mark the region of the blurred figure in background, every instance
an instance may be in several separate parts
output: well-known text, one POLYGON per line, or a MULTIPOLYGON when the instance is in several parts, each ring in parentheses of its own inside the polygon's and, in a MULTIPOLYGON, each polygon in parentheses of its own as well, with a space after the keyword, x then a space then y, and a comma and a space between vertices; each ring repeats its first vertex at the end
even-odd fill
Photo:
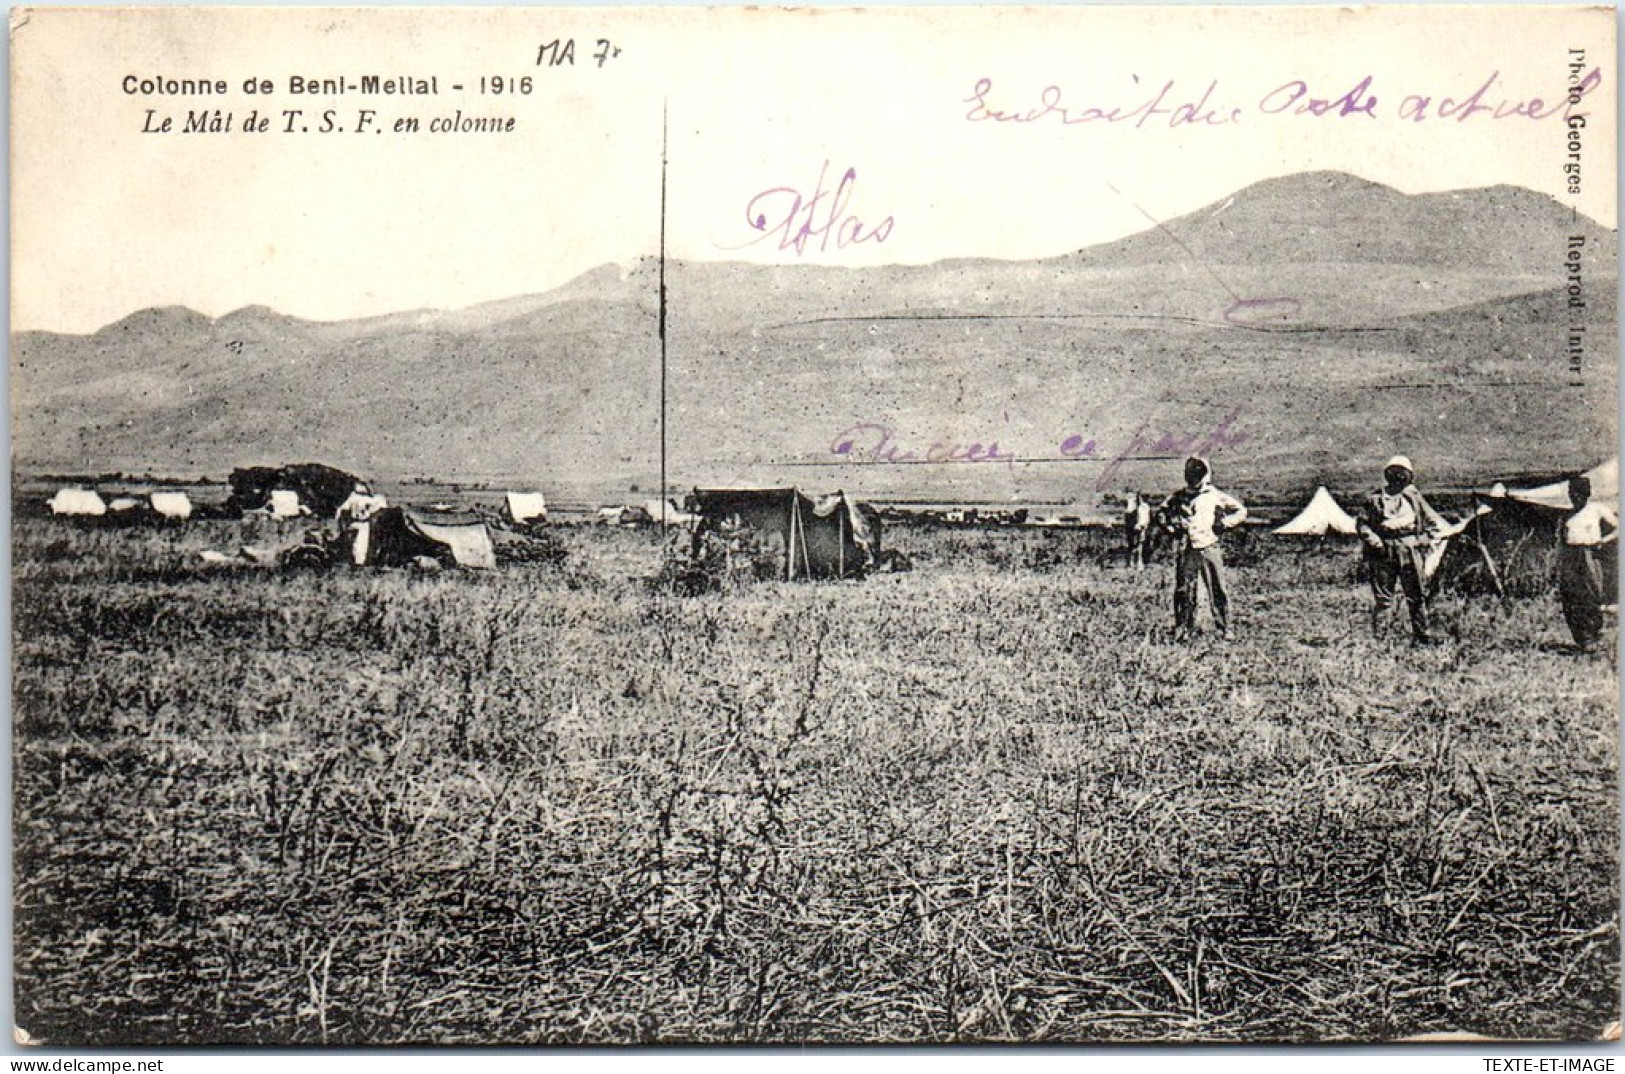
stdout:
POLYGON ((1125 548, 1127 565, 1132 569, 1141 569, 1145 566, 1147 549, 1151 532, 1151 509, 1147 498, 1137 491, 1128 494, 1124 515, 1125 548))

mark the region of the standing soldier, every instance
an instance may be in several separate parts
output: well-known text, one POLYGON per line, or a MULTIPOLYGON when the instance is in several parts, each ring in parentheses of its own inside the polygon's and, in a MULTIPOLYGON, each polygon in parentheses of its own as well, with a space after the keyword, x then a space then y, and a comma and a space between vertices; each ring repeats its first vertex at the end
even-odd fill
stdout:
POLYGON ((1414 644, 1431 643, 1427 618, 1425 556, 1436 535, 1447 528, 1447 524, 1427 502, 1413 482, 1414 471, 1407 456, 1398 455, 1390 459, 1383 470, 1384 485, 1366 500, 1357 526, 1365 547, 1365 557, 1374 599, 1372 626, 1374 636, 1382 636, 1398 590, 1408 604, 1414 644))
POLYGON ((1603 621, 1602 606, 1610 602, 1604 588, 1604 573, 1599 554, 1602 545, 1618 539, 1618 518, 1604 506, 1590 501, 1591 487, 1589 479, 1575 475, 1568 482, 1571 510, 1564 520, 1559 568, 1559 591, 1564 615, 1578 650, 1588 653, 1597 651, 1603 621))
POLYGON ((1160 510, 1161 523, 1178 538, 1174 595, 1176 640, 1185 641, 1196 631, 1199 586, 1206 588, 1214 624, 1220 636, 1226 636, 1229 628, 1229 605, 1219 538, 1223 531, 1239 526, 1248 514, 1242 502, 1216 488, 1211 481, 1211 468, 1206 459, 1192 455, 1184 464, 1185 486, 1170 496, 1160 510))

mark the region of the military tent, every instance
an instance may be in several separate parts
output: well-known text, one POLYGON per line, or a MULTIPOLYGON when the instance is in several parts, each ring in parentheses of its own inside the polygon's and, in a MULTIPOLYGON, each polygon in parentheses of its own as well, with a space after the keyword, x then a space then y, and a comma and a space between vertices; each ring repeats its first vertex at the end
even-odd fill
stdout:
MULTIPOLYGON (((1567 478, 1533 489, 1507 489, 1498 484, 1505 497, 1518 503, 1567 512, 1571 507, 1568 490, 1567 478)), ((1593 500, 1617 511, 1619 504, 1619 473, 1618 458, 1603 462, 1583 474, 1591 483, 1593 500)))
MULTIPOLYGON (((1439 582, 1465 592, 1492 592, 1500 596, 1539 596, 1549 591, 1554 574, 1563 521, 1571 506, 1566 479, 1527 489, 1508 488, 1499 481, 1488 494, 1478 494, 1478 512, 1466 534, 1468 541, 1452 541, 1439 572, 1439 582)), ((1593 499, 1618 511, 1618 463, 1616 458, 1601 464, 1583 474, 1592 482, 1593 499)), ((1606 590, 1617 588, 1618 542, 1610 542, 1601 551, 1606 590)))
POLYGON ((507 519, 515 524, 536 523, 545 523, 547 519, 547 508, 544 494, 534 492, 510 492, 506 494, 504 507, 507 519))
POLYGON ((107 507, 101 496, 94 489, 76 488, 62 488, 47 502, 51 511, 54 515, 100 517, 106 515, 107 507))
POLYGON ((477 515, 424 512, 397 507, 387 507, 351 527, 353 561, 359 565, 396 566, 409 564, 421 556, 444 564, 494 570, 496 561, 491 535, 484 522, 477 515))
POLYGON ((108 504, 109 511, 116 513, 122 513, 136 511, 143 506, 139 498, 132 496, 119 496, 112 499, 108 504))
POLYGON ((696 545, 707 535, 735 525, 751 533, 764 550, 777 557, 785 580, 860 576, 879 561, 881 554, 881 524, 878 512, 850 500, 841 492, 815 499, 792 488, 694 490, 687 504, 700 519, 693 536, 696 545))
POLYGON ((1273 532, 1280 535, 1322 536, 1330 532, 1349 536, 1357 532, 1357 520, 1341 508, 1325 486, 1319 486, 1304 508, 1291 520, 1276 528, 1273 532))
POLYGON ((154 491, 149 498, 153 512, 163 518, 174 520, 184 520, 190 518, 193 508, 186 492, 173 490, 154 491))

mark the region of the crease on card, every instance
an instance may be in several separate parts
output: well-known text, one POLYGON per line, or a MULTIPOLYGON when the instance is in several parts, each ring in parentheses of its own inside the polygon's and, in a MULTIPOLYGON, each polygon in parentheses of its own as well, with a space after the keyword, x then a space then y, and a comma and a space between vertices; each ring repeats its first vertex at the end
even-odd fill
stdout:
POLYGON ((16 8, 11 11, 9 19, 10 32, 14 35, 30 21, 32 12, 31 8, 16 8))

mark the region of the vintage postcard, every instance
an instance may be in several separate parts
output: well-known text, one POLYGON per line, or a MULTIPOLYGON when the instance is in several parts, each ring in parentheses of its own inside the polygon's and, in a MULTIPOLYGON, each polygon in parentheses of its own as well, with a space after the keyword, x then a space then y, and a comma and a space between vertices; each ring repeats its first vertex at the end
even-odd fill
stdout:
POLYGON ((1619 1031, 1617 203, 1615 13, 1603 7, 18 9, 11 13, 11 334, 15 1039, 38 1045, 1175 1042, 1609 1039, 1619 1031))

